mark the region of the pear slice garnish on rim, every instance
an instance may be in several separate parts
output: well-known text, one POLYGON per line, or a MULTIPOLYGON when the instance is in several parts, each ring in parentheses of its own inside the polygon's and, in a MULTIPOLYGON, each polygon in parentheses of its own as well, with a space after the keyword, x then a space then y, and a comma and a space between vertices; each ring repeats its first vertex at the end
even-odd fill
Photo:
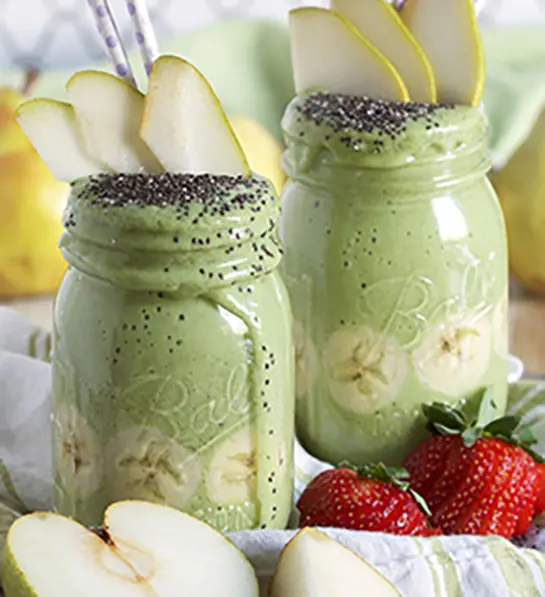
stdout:
POLYGON ((215 93, 206 79, 195 66, 177 56, 162 56, 156 60, 151 71, 143 121, 140 133, 143 139, 165 169, 171 172, 200 174, 206 173, 249 176, 251 172, 242 148, 215 93))
POLYGON ((400 13, 402 19, 426 54, 434 72, 437 88, 437 98, 439 102, 474 106, 478 106, 482 98, 485 79, 485 65, 483 48, 473 0, 406 0, 400 13))
POLYGON ((17 113, 17 121, 40 156, 55 178, 59 181, 69 183, 80 178, 107 171, 106 167, 88 153, 83 137, 79 128, 75 112, 72 106, 67 103, 45 98, 37 98, 24 102, 17 113))
POLYGON ((409 101, 409 94, 403 81, 393 66, 379 50, 364 37, 350 21, 335 11, 321 8, 306 7, 291 10, 289 21, 293 70, 296 92, 301 93, 316 91, 325 91, 333 93, 367 96, 372 98, 396 101, 409 101))
POLYGON ((395 9, 383 0, 331 0, 331 8, 349 20, 369 42, 375 46, 391 63, 402 78, 413 101, 432 103, 436 102, 436 90, 434 74, 428 59, 420 46, 403 22, 395 9))

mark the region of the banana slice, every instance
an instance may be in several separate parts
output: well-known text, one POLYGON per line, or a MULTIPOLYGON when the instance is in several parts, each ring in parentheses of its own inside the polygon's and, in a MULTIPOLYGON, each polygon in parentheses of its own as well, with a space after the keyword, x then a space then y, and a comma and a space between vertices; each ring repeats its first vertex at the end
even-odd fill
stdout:
POLYGON ((59 477, 63 489, 75 499, 86 499, 99 489, 103 476, 102 455, 100 443, 96 434, 83 417, 75 405, 59 405, 54 411, 52 416, 54 445, 53 449, 54 459, 54 469, 59 477))
POLYGON ((308 394, 312 389, 318 375, 319 369, 319 357, 315 345, 305 332, 302 324, 298 321, 294 320, 292 329, 295 349, 296 389, 296 397, 300 398, 308 394))
POLYGON ((450 396, 458 396, 475 388, 486 373, 490 358, 492 339, 492 327, 485 313, 453 314, 429 330, 420 345, 413 353, 413 362, 417 375, 423 383, 433 389, 450 396))
POLYGON ((492 320, 494 339, 494 348, 498 355, 503 358, 508 358, 509 345, 508 312, 508 294, 506 291, 502 298, 494 310, 492 320))
POLYGON ((257 438, 255 426, 248 424, 221 442, 213 455, 207 475, 207 490, 210 498, 214 503, 231 505, 247 503, 253 500, 257 490, 257 438))
POLYGON ((325 364, 328 375, 328 383, 331 396, 345 410, 358 414, 363 414, 372 412, 392 402, 402 389, 408 372, 408 358, 394 338, 386 334, 377 332, 366 326, 358 327, 341 328, 333 334, 328 342, 325 353, 325 364))
POLYGON ((119 433, 110 443, 107 451, 109 467, 108 476, 113 500, 138 499, 164 504, 180 509, 185 506, 198 490, 202 479, 202 469, 199 456, 171 438, 164 435, 158 429, 150 427, 134 427, 119 433))

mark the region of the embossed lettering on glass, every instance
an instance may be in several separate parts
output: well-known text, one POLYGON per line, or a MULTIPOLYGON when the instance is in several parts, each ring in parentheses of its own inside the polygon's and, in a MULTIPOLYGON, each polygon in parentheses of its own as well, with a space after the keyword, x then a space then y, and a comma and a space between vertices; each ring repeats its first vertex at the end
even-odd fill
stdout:
POLYGON ((54 391, 55 508, 89 525, 100 524, 104 508, 112 501, 133 497, 167 504, 193 514, 222 530, 285 527, 292 503, 293 363, 290 310, 286 291, 276 269, 282 253, 275 230, 280 204, 270 184, 260 177, 166 176, 160 177, 126 176, 126 196, 114 194, 107 175, 75 182, 69 201, 61 247, 70 266, 59 292, 55 308, 53 383, 54 391))
MULTIPOLYGON (((501 210, 486 176, 486 119, 481 110, 462 106, 404 106, 400 110, 414 110, 406 118, 400 113, 395 134, 376 125, 372 131, 350 130, 350 119, 365 123, 365 111, 378 108, 359 98, 313 94, 293 99, 282 122, 288 144, 283 164, 291 180, 284 190, 281 235, 287 253, 281 268, 292 302, 296 356, 296 430, 303 445, 317 457, 336 463, 346 459, 357 464, 380 460, 398 466, 410 449, 421 439, 425 427, 421 413, 422 403, 466 400, 470 411, 481 388, 491 385, 500 411, 505 406, 507 367, 507 262, 505 232, 501 210)), ((384 119, 384 127, 391 127, 391 120, 384 119)))

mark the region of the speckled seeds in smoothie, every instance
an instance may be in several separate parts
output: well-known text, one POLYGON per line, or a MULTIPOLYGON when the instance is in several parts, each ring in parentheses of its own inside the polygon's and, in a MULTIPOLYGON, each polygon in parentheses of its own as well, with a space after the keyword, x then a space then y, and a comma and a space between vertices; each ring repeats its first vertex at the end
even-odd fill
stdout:
POLYGON ((293 430, 291 320, 286 292, 275 270, 282 253, 274 231, 280 203, 266 179, 225 176, 164 174, 160 175, 101 175, 75 182, 65 215, 66 231, 60 245, 71 266, 59 292, 55 310, 54 411, 56 508, 87 524, 99 524, 104 508, 111 502, 132 497, 165 503, 189 512, 225 531, 259 527, 284 527, 291 508, 293 430))
POLYGON ((464 106, 393 102, 339 94, 315 93, 295 98, 286 111, 283 126, 288 144, 283 164, 291 179, 284 192, 281 235, 287 253, 281 267, 292 303, 296 354, 297 432, 304 446, 317 456, 335 463, 345 459, 358 463, 380 460, 388 464, 400 464, 407 452, 425 434, 420 405, 436 400, 453 403, 474 397, 483 386, 493 385, 500 411, 505 405, 507 362, 506 310, 507 300, 507 260, 502 213, 486 178, 486 119, 481 110, 464 106))

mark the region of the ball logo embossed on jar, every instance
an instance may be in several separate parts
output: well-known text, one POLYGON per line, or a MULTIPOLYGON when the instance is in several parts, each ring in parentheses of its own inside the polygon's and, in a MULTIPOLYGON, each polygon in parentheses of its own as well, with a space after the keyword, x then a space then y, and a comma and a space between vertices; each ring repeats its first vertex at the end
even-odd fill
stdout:
MULTIPOLYGON (((205 434, 211 426, 217 427, 222 426, 230 415, 242 416, 248 413, 252 405, 251 399, 248 389, 248 367, 244 364, 239 364, 233 368, 226 379, 224 391, 213 397, 201 395, 207 390, 196 387, 193 392, 202 396, 196 402, 201 405, 197 407, 191 416, 189 424, 194 433, 201 435, 205 434)), ((216 375, 221 377, 220 371, 216 370, 216 375)))

